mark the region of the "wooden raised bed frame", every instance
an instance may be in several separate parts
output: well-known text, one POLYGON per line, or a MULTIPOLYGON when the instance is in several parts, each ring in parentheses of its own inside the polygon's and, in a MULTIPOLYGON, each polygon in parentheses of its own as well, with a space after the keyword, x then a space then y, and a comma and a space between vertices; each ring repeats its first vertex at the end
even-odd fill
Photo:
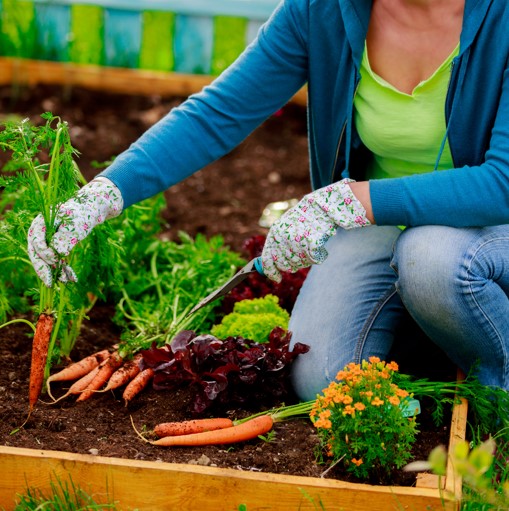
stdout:
MULTIPOLYGON (((126 511, 132 509, 152 511, 174 510, 185 511, 236 511, 242 503, 249 511, 301 511, 322 509, 326 511, 378 511, 399 510, 418 511, 459 510, 462 482, 449 464, 446 477, 441 480, 436 476, 427 474, 418 478, 416 487, 377 486, 317 478, 240 471, 236 470, 180 464, 129 460, 77 454, 0 446, 0 504, 7 511, 13 511, 16 495, 25 493, 27 487, 38 488, 47 494, 52 481, 71 482, 93 496, 97 502, 116 502, 119 510, 126 511)), ((463 401, 453 408, 449 446, 450 452, 466 435, 467 402, 463 401)))
MULTIPOLYGON (((213 81, 214 77, 207 75, 176 73, 135 69, 107 67, 94 65, 76 64, 4 57, 0 57, 0 85, 25 86, 35 86, 41 84, 56 85, 68 88, 81 87, 96 91, 125 94, 140 95, 153 95, 186 97, 199 91, 213 81)), ((303 106, 307 105, 307 88, 303 87, 292 99, 292 102, 303 106)))

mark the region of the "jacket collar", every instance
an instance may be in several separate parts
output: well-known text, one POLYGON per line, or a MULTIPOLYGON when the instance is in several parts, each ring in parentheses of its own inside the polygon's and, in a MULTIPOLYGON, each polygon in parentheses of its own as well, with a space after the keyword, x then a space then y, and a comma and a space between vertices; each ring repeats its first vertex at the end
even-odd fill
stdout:
MULTIPOLYGON (((361 61, 368 27, 370 18, 371 9, 373 0, 339 0, 340 8, 344 21, 346 34, 350 45, 355 63, 359 66, 361 61)), ((507 0, 465 0, 465 6, 463 24, 460 40, 460 55, 471 45, 492 2, 507 0)))

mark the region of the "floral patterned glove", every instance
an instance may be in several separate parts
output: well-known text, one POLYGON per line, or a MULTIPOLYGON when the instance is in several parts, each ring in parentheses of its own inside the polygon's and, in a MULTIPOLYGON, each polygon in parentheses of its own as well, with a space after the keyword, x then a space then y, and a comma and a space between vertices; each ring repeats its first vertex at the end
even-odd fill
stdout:
POLYGON ((77 281, 76 275, 72 268, 64 262, 63 257, 68 256, 75 245, 86 237, 94 227, 108 219, 119 215, 123 208, 123 201, 120 191, 111 181, 102 177, 93 180, 82 188, 73 198, 60 205, 55 222, 56 231, 48 246, 46 242, 46 228, 43 216, 39 214, 32 222, 28 235, 28 255, 37 274, 47 287, 51 287, 53 278, 51 268, 55 268, 59 265, 61 270, 59 280, 63 282, 77 281))
POLYGON ((265 275, 276 282, 281 282, 281 272, 289 271, 294 272, 302 268, 321 263, 327 258, 328 254, 324 246, 327 240, 334 235, 338 227, 349 229, 370 225, 364 208, 352 192, 348 183, 355 182, 349 178, 317 190, 305 196, 297 205, 286 212, 270 229, 262 254, 262 262, 265 275))

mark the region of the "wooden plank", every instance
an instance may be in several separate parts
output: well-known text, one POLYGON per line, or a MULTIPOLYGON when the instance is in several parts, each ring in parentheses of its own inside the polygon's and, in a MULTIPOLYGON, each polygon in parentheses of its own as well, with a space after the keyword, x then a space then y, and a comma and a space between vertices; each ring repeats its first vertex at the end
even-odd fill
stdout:
POLYGON ((32 0, 36 3, 43 4, 71 5, 75 4, 88 5, 98 5, 110 9, 128 10, 132 11, 153 10, 171 12, 190 15, 207 16, 227 15, 244 17, 252 19, 264 20, 268 18, 279 2, 279 0, 216 0, 212 2, 209 0, 156 0, 32 0))
POLYGON ((143 30, 140 57, 139 68, 144 69, 162 71, 172 71, 174 68, 174 61, 173 44, 175 28, 175 14, 170 12, 146 11, 143 14, 143 30))
POLYGON ((205 16, 189 16, 180 14, 176 16, 175 25, 174 50, 175 58, 175 71, 180 73, 201 74, 210 74, 212 54, 213 28, 213 20, 205 16))
POLYGON ((94 495, 98 502, 116 501, 121 509, 134 509, 156 511, 175 509, 182 511, 212 511, 236 509, 243 503, 249 511, 273 510, 285 511, 325 509, 329 511, 385 511, 402 509, 436 511, 452 511, 456 509, 455 503, 441 496, 439 491, 425 488, 372 486, 324 479, 251 472, 178 464, 137 461, 7 447, 0 447, 0 464, 2 471, 0 482, 0 501, 10 511, 14 494, 23 492, 27 485, 47 491, 52 479, 58 478, 64 482, 69 477, 75 485, 94 495))
POLYGON ((246 33, 246 46, 250 44, 256 37, 258 33, 258 32, 263 24, 263 22, 254 20, 250 20, 248 24, 247 30, 246 33))
MULTIPOLYGON (((466 435, 468 404, 467 400, 462 398, 461 403, 455 406, 453 410, 451 425, 449 445, 449 452, 453 451, 458 443, 466 439, 466 435)), ((461 476, 455 473, 453 463, 447 463, 446 483, 445 487, 447 491, 454 495, 457 499, 461 499, 462 489, 462 480, 461 476)))
MULTIPOLYGON (((60 63, 26 59, 4 58, 0 57, 0 84, 4 85, 9 84, 34 86, 38 84, 52 84, 70 87, 76 86, 113 93, 172 96, 186 97, 193 93, 198 92, 212 81, 214 77, 207 75, 199 75, 116 68, 68 63, 64 64, 60 63)), ((297 104, 306 105, 307 99, 307 91, 304 87, 290 100, 297 104)))
POLYGON ((243 18, 228 16, 219 16, 214 19, 214 36, 211 69, 211 74, 217 76, 229 66, 242 52, 246 46, 247 19, 243 18))
POLYGON ((35 4, 35 17, 36 47, 34 53, 34 57, 46 60, 65 62, 69 60, 69 37, 71 29, 71 11, 69 6, 64 5, 42 4, 35 4))
POLYGON ((103 9, 97 6, 79 5, 73 5, 71 13, 70 61, 75 63, 84 64, 93 64, 100 65, 104 63, 104 16, 103 9))
POLYGON ((139 62, 141 45, 142 23, 141 11, 132 11, 116 9, 105 9, 104 14, 104 35, 105 57, 105 66, 111 66, 129 68, 138 68, 139 62))
POLYGON ((2 55, 7 56, 29 58, 33 57, 36 43, 35 38, 34 22, 35 18, 35 11, 33 2, 20 2, 17 0, 2 0, 1 23, 2 27, 1 34, 1 41, 2 55))
POLYGON ((445 486, 445 481, 441 480, 439 476, 435 474, 429 473, 418 473, 416 477, 416 487, 421 488, 436 488, 445 486))

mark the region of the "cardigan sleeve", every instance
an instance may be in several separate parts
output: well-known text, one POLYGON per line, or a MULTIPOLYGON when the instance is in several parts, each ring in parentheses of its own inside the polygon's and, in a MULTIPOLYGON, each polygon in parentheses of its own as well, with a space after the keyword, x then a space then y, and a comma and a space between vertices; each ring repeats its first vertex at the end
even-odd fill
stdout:
POLYGON ((283 0, 260 30, 256 38, 233 64, 208 86, 198 93, 191 96, 148 130, 100 174, 115 183, 122 193, 125 207, 140 201, 168 188, 232 150, 266 119, 285 104, 307 82, 307 44, 306 39, 308 8, 308 0, 283 0))

